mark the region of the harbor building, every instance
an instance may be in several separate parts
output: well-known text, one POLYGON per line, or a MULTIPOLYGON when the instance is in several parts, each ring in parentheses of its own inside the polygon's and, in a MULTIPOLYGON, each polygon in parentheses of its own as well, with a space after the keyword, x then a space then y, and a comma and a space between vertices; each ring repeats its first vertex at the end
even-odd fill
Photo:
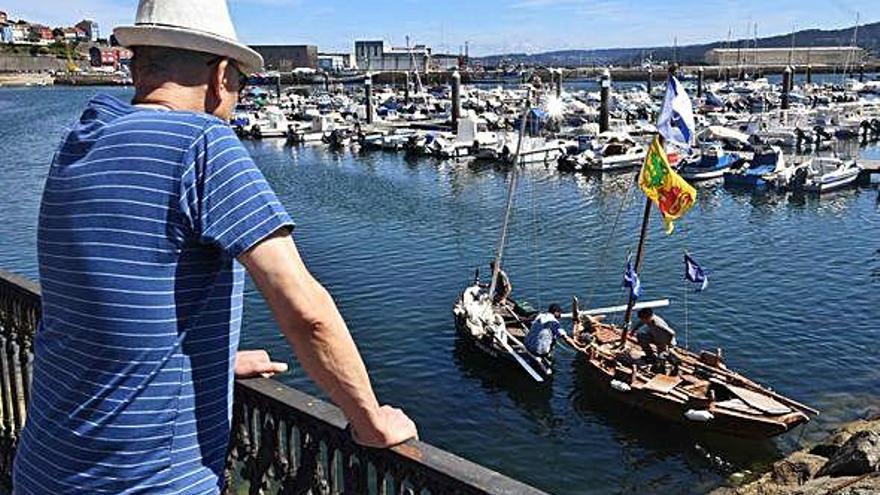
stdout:
POLYGON ((746 65, 771 66, 779 66, 791 64, 798 65, 830 66, 857 63, 865 59, 865 51, 858 47, 797 47, 795 48, 718 48, 709 50, 705 56, 705 61, 711 65, 725 66, 746 65))
POLYGON ((87 39, 92 42, 97 42, 100 37, 100 27, 98 23, 92 20, 85 19, 80 22, 74 26, 84 32, 87 39))
POLYGON ((464 61, 466 58, 461 56, 449 54, 434 54, 431 59, 431 69, 435 71, 449 71, 463 69, 466 64, 464 61))
POLYGON ((355 41, 355 53, 358 69, 368 71, 412 71, 425 72, 431 67, 431 49, 425 45, 418 45, 408 48, 393 47, 387 46, 384 41, 355 41))
POLYGON ((282 72, 288 72, 298 69, 311 69, 316 70, 318 67, 318 50, 316 46, 312 45, 254 45, 250 47, 258 52, 264 59, 264 65, 267 70, 274 70, 282 72))
POLYGON ((357 69, 357 63, 356 58, 353 53, 319 53, 317 61, 318 68, 327 72, 337 72, 357 69))

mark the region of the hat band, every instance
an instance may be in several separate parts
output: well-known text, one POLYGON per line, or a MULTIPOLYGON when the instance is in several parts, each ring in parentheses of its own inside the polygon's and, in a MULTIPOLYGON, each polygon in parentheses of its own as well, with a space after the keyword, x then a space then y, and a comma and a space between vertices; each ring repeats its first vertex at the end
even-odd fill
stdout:
POLYGON ((214 32, 205 31, 200 29, 184 26, 152 22, 136 22, 134 26, 143 27, 163 27, 183 30, 207 35, 229 41, 235 43, 240 43, 237 39, 228 37, 214 32))

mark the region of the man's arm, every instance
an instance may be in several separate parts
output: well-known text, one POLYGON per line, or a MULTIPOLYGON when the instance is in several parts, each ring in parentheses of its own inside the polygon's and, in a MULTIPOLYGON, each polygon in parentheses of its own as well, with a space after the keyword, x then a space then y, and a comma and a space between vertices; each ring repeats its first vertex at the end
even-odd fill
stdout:
POLYGON ((301 259, 292 238, 283 231, 279 231, 240 256, 239 260, 246 268, 269 305, 282 332, 287 339, 306 372, 344 413, 351 423, 353 435, 357 442, 371 447, 387 447, 401 443, 417 435, 415 424, 400 410, 386 406, 380 407, 371 386, 365 366, 344 321, 330 295, 308 271, 301 259))

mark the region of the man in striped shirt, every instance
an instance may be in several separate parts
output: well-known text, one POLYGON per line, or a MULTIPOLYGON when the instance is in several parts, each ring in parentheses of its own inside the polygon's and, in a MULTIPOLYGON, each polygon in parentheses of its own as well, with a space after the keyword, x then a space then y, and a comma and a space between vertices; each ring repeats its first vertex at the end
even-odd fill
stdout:
POLYGON ((230 431, 233 376, 271 375, 283 369, 263 352, 237 353, 245 267, 262 293, 305 370, 350 419, 354 440, 366 446, 387 447, 416 436, 415 424, 400 410, 378 404, 359 353, 330 295, 305 268, 291 236, 293 222, 227 123, 244 81, 237 61, 226 56, 167 47, 136 46, 133 67, 136 95, 132 105, 106 95, 94 97, 59 147, 48 173, 39 217, 38 250, 43 298, 43 317, 36 335, 32 398, 14 466, 14 491, 20 494, 218 493, 223 488, 225 455, 230 431))

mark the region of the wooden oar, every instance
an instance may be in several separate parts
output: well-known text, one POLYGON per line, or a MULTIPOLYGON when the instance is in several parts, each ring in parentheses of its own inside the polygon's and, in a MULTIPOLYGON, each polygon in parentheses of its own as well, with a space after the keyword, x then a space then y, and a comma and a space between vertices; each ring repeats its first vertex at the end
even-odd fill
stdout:
MULTIPOLYGON (((580 311, 579 314, 593 316, 604 314, 625 312, 627 308, 626 304, 620 306, 606 307, 580 311)), ((670 306, 670 299, 662 299, 664 300, 648 301, 634 305, 632 310, 637 310, 645 308, 655 309, 670 306)), ((572 319, 574 313, 561 314, 561 318, 568 319, 572 319)))
MULTIPOLYGON (((544 378, 536 371, 518 354, 513 349, 508 343, 499 338, 493 333, 492 334, 495 339, 507 353, 511 355, 521 367, 539 383, 544 383, 544 378)), ((511 338, 508 334, 509 339, 511 338)))

